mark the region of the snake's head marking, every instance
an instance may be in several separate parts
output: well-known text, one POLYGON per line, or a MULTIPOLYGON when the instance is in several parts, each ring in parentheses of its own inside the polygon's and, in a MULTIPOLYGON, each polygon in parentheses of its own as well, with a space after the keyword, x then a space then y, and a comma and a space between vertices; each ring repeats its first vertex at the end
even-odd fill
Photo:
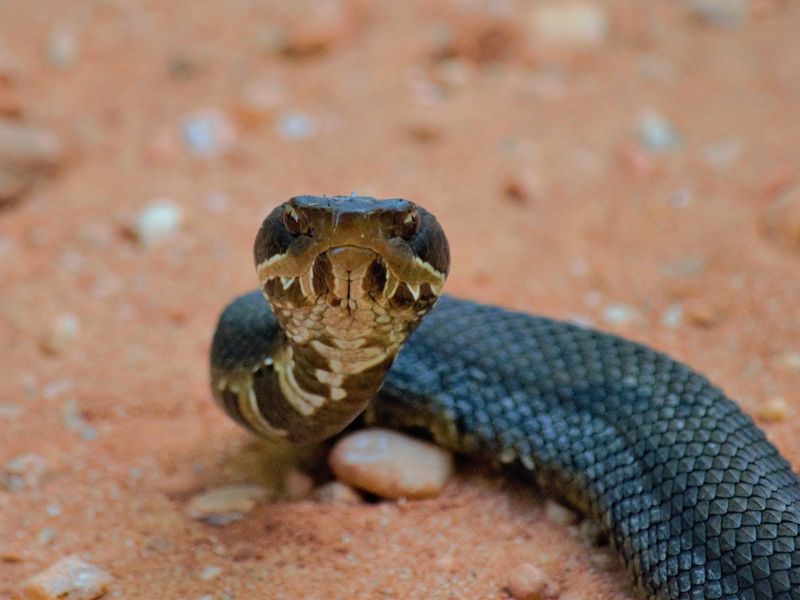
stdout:
POLYGON ((390 310, 422 315, 429 310, 441 292, 449 267, 449 252, 447 240, 440 225, 431 213, 404 199, 377 200, 369 197, 343 196, 332 197, 296 196, 277 207, 267 216, 258 233, 254 248, 255 261, 262 290, 277 310, 324 305, 328 308, 340 308, 351 315, 365 308, 374 313, 390 310))

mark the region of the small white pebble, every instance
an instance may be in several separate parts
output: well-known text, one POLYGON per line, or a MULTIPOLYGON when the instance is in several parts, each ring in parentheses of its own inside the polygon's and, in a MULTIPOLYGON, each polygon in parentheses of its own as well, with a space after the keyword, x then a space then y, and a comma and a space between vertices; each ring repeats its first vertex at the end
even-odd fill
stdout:
POLYGON ((533 34, 535 38, 552 43, 579 45, 595 45, 603 43, 606 39, 608 34, 608 19, 602 8, 596 4, 585 2, 556 2, 550 3, 537 4, 532 15, 533 34))
POLYGON ((237 139, 236 128, 231 118, 225 113, 216 109, 200 109, 186 116, 183 120, 183 138, 187 149, 194 155, 209 158, 230 152, 233 148, 237 139))
POLYGON ((137 239, 143 246, 147 247, 170 238, 179 229, 182 218, 182 211, 174 202, 165 199, 150 203, 139 215, 134 226, 134 233, 137 239))
POLYGON ((685 0, 683 2, 690 14, 696 17, 702 21, 712 25, 723 26, 738 26, 743 24, 749 15, 750 7, 750 0, 685 0))
POLYGON ((47 57, 50 64, 55 67, 60 68, 68 67, 74 63, 78 54, 78 42, 75 33, 70 28, 63 26, 58 26, 50 32, 47 42, 47 57))
POLYGON ((509 577, 508 582, 508 589, 512 597, 516 600, 553 600, 559 597, 560 593, 557 587, 539 567, 530 563, 523 563, 514 568, 509 577))
POLYGON ((681 324, 683 317, 683 306, 679 303, 673 303, 666 308, 662 314, 661 319, 662 325, 670 329, 677 329, 681 324))
POLYGON ((26 580, 15 592, 13 596, 14 600, 93 600, 103 595, 112 581, 112 577, 105 571, 83 560, 78 555, 71 555, 60 560, 45 570, 26 580))
POLYGON ((216 579, 223 573, 223 569, 221 567, 213 565, 208 565, 202 569, 198 575, 199 578, 204 581, 210 581, 216 579))
POLYGON ((613 303, 606 306, 604 312, 604 318, 608 323, 616 325, 625 324, 633 320, 637 313, 637 310, 633 307, 629 305, 621 303, 613 303))
POLYGON ((69 399, 62 404, 61 413, 61 418, 62 422, 66 428, 80 435, 84 440, 89 441, 96 439, 98 436, 98 431, 85 420, 77 400, 73 399, 69 399))
POLYGON ((552 500, 547 500, 545 504, 545 515, 547 519, 554 523, 562 525, 568 525, 577 523, 578 519, 578 515, 573 511, 563 505, 552 500))
POLYGON ((339 479, 355 487, 369 491, 385 498, 418 498, 436 496, 452 474, 453 463, 451 454, 432 444, 393 431, 375 428, 359 431, 343 438, 334 446, 329 459, 331 467, 339 479))
POLYGON ((778 367, 790 371, 800 371, 800 352, 788 351, 782 353, 777 356, 775 362, 778 367))
POLYGON ((79 320, 75 315, 67 314, 58 318, 52 327, 51 330, 41 342, 42 349, 48 354, 55 355, 62 353, 77 336, 79 331, 79 320))
POLYGON ((768 399, 760 409, 758 414, 761 419, 767 422, 781 422, 786 420, 793 412, 786 400, 780 396, 775 396, 768 399))
POLYGON ((187 512, 190 517, 197 520, 202 520, 215 525, 224 525, 240 519, 254 508, 258 502, 268 497, 269 492, 265 487, 249 484, 237 484, 211 489, 194 496, 187 505, 187 512))
POLYGON ((11 491, 15 491, 23 489, 35 489, 39 488, 50 470, 46 458, 34 453, 29 453, 21 455, 10 460, 5 466, 0 474, 0 489, 5 489, 11 491))
POLYGON ((282 136, 288 139, 306 139, 315 135, 317 130, 317 125, 315 120, 310 116, 303 113, 295 112, 288 112, 280 115, 278 121, 278 127, 282 136))
POLYGON ((657 152, 661 152, 673 150, 679 146, 681 142, 681 135, 671 121, 665 116, 654 110, 650 109, 643 112, 639 118, 638 129, 638 134, 641 141, 648 149, 657 152))
POLYGON ((47 546, 55 539, 56 535, 56 531, 52 528, 45 528, 36 536, 36 544, 39 546, 47 546))
POLYGON ((322 504, 343 505, 355 505, 360 504, 363 500, 360 494, 353 488, 341 482, 335 481, 323 485, 317 488, 314 493, 315 499, 322 504))

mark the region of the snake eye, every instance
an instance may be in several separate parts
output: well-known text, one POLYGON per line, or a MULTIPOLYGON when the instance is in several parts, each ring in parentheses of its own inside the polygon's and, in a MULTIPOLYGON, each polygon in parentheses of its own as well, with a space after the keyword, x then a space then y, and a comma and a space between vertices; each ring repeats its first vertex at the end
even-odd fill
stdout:
POLYGON ((417 210, 413 210, 404 216, 403 220, 398 224, 397 231, 398 236, 406 240, 410 240, 419 230, 421 220, 417 210))
POLYGON ((310 234, 310 226, 307 218, 304 214, 300 213, 291 205, 287 205, 284 209, 283 214, 283 223, 288 232, 293 235, 310 234))

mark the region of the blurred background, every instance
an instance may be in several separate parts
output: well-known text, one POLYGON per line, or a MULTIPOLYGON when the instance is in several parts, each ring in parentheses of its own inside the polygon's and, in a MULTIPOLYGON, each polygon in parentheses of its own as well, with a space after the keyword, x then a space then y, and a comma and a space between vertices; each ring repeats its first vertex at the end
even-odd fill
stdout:
POLYGON ((611 330, 657 347, 700 369, 741 402, 792 462, 800 465, 800 266, 800 151, 800 7, 787 0, 564 0, 413 0, 231 1, 0 0, 0 596, 6 597, 24 578, 74 553, 111 573, 110 598, 508 598, 508 576, 519 562, 535 562, 560 584, 564 598, 633 598, 626 576, 606 550, 592 547, 577 525, 547 518, 547 505, 535 493, 466 468, 440 499, 404 504, 323 505, 303 498, 315 482, 289 460, 276 462, 214 407, 207 386, 207 352, 216 317, 229 298, 256 286, 250 247, 261 220, 272 207, 295 194, 355 194, 408 198, 434 211, 450 236, 453 262, 448 292, 611 330), (234 482, 274 489, 276 502, 259 504, 235 523, 215 527, 188 516, 186 506, 200 492, 234 482))

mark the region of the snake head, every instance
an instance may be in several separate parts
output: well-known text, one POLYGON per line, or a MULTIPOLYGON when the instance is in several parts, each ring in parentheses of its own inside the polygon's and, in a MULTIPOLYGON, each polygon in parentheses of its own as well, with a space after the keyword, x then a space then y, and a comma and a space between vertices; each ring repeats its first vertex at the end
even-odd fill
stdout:
POLYGON ((411 202, 401 199, 378 200, 370 197, 346 196, 327 197, 311 196, 296 196, 274 209, 265 219, 257 235, 254 247, 255 262, 262 290, 274 308, 291 309, 312 306, 339 308, 351 313, 377 306, 387 310, 424 313, 431 307, 441 292, 449 267, 449 248, 443 230, 432 214, 411 202))

